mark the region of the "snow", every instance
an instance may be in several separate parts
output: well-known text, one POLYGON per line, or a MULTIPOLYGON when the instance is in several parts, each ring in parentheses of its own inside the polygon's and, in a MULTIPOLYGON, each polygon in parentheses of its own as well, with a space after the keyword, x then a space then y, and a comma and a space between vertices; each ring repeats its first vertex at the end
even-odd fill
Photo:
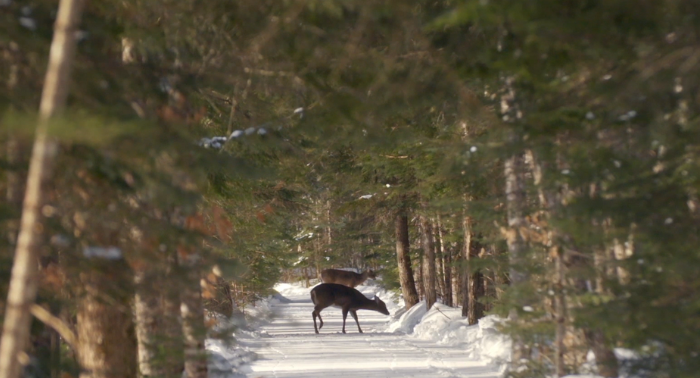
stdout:
MULTIPOLYGON (((498 331, 498 325, 505 320, 493 315, 486 316, 472 326, 461 315, 461 308, 453 308, 437 302, 428 312, 423 300, 405 312, 400 296, 375 285, 375 280, 369 280, 356 288, 369 298, 377 296, 383 300, 392 315, 386 316, 374 311, 358 311, 358 318, 365 333, 359 334, 353 320, 349 315, 346 326, 347 334, 341 334, 342 318, 339 308, 329 307, 323 311, 324 326, 318 335, 314 334, 310 290, 301 283, 279 283, 274 288, 277 293, 244 309, 229 319, 221 318, 213 333, 233 335, 235 340, 209 338, 205 343, 209 355, 209 378, 275 377, 279 378, 334 377, 393 378, 397 377, 502 378, 506 372, 506 365, 510 358, 511 343, 509 338, 498 331)), ((590 351, 579 375, 569 375, 563 378, 597 378, 594 355, 590 351)), ((633 360, 640 357, 633 351, 616 347, 615 354, 623 367, 625 360, 633 360)), ((633 378, 623 370, 621 378, 633 378)))
POLYGON ((112 246, 108 247, 88 246, 83 249, 83 253, 84 257, 91 258, 99 258, 111 260, 118 260, 122 258, 122 253, 121 249, 112 246))
POLYGON ((219 149, 223 147, 227 140, 227 137, 223 136, 213 136, 215 137, 207 138, 202 138, 198 143, 198 145, 203 147, 206 148, 212 148, 219 149))
POLYGON ((396 321, 389 324, 385 331, 392 332, 401 332, 409 334, 416 339, 433 341, 439 346, 446 346, 454 348, 459 348, 465 351, 468 358, 479 360, 497 367, 504 373, 505 363, 510 357, 510 340, 505 336, 500 334, 496 328, 500 321, 496 316, 490 316, 480 319, 477 325, 469 325, 467 319, 461 317, 461 308, 454 308, 438 303, 434 304, 430 311, 426 311, 425 302, 421 301, 406 312, 396 321))
POLYGON ((20 17, 19 20, 20 25, 28 29, 33 31, 36 30, 37 25, 35 20, 29 17, 20 17))
POLYGON ((210 354, 210 377, 223 378, 242 377, 315 377, 446 377, 501 378, 504 371, 503 361, 507 359, 510 347, 507 339, 496 331, 498 320, 494 317, 487 317, 471 327, 461 316, 461 310, 437 304, 428 312, 422 302, 403 312, 403 303, 394 292, 387 291, 373 284, 373 279, 356 288, 370 298, 376 295, 384 301, 393 316, 386 316, 374 311, 358 310, 358 318, 365 333, 359 334, 353 320, 349 315, 346 328, 347 334, 341 334, 342 318, 339 308, 329 307, 322 312, 325 324, 317 336, 314 332, 311 314, 313 307, 309 295, 310 289, 299 283, 280 283, 275 286, 276 294, 245 310, 245 320, 227 321, 235 326, 236 345, 227 345, 224 341, 209 339, 206 347, 210 354))

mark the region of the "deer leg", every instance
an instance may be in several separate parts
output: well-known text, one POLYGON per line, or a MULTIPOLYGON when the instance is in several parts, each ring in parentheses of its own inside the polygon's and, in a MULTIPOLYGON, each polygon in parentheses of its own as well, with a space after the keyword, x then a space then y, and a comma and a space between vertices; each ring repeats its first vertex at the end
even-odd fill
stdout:
POLYGON ((323 309, 318 307, 320 306, 315 306, 314 311, 313 310, 312 315, 314 322, 315 333, 319 334, 319 329, 323 328, 323 321, 320 315, 321 310, 323 309), (320 326, 318 327, 317 328, 316 317, 318 317, 320 322, 320 326))
POLYGON ((348 314, 348 310, 347 308, 343 308, 342 311, 343 318, 343 322, 342 333, 346 333, 345 329, 347 314, 348 314))
POLYGON ((355 320, 358 327, 359 333, 363 333, 362 329, 360 327, 356 311, 355 310, 351 310, 350 313, 355 320))

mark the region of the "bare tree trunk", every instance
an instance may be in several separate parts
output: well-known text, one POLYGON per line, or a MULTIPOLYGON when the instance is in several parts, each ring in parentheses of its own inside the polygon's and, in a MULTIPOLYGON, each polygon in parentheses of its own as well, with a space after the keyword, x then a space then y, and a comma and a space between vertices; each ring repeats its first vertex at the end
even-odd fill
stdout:
MULTIPOLYGON (((550 221, 553 213, 558 210, 561 202, 561 196, 565 188, 560 186, 556 191, 544 189, 542 182, 543 170, 532 151, 527 151, 525 155, 530 165, 535 185, 538 189, 538 195, 541 207, 545 215, 546 230, 547 234, 543 239, 543 243, 548 247, 550 256, 554 263, 553 285, 554 289, 554 298, 553 296, 555 327, 554 354, 554 369, 557 377, 562 377, 566 374, 565 370, 565 354, 566 350, 565 341, 567 330, 567 305, 565 289, 565 268, 563 251, 559 248, 558 243, 557 231, 551 226, 550 221)), ((562 169, 558 158, 557 169, 562 169)))
POLYGON ((618 377, 619 373, 618 361, 613 351, 605 337, 602 331, 598 330, 585 329, 584 332, 586 339, 591 347, 596 359, 596 365, 598 369, 598 375, 607 378, 613 378, 618 377))
POLYGON ((166 265, 167 269, 164 273, 164 287, 160 297, 161 318, 159 319, 156 335, 160 339, 159 352, 156 357, 159 361, 156 365, 163 378, 181 378, 184 367, 184 345, 183 328, 181 324, 179 315, 181 309, 180 302, 181 278, 179 272, 180 268, 175 251, 166 251, 166 265))
MULTIPOLYGON (((527 281, 527 274, 522 270, 525 263, 525 251, 526 247, 525 242, 522 237, 520 231, 525 225, 525 220, 523 212, 523 208, 525 199, 525 192, 523 186, 523 182, 522 155, 516 154, 507 159, 505 163, 506 197, 508 228, 506 231, 506 236, 509 254, 510 268, 510 284, 516 288, 527 281)), ((521 340, 514 338, 512 345, 512 364, 516 369, 523 359, 527 358, 524 346, 521 340)), ((508 316, 512 322, 517 322, 518 316, 516 308, 521 308, 523 303, 515 303, 508 316)))
POLYGON ((561 377, 566 376, 564 358, 565 350, 564 339, 566 335, 566 326, 567 312, 566 295, 564 289, 565 276, 563 258, 561 251, 554 245, 552 253, 555 259, 555 279, 554 284, 555 290, 555 294, 554 298, 556 315, 555 316, 556 321, 555 338, 555 357, 554 361, 555 369, 555 373, 557 377, 561 377))
MULTIPOLYGON (((422 248, 418 249, 417 268, 415 271, 415 280, 418 292, 419 300, 425 299, 425 282, 423 277, 424 273, 424 259, 423 255, 424 255, 422 248)), ((420 238, 419 240, 416 242, 420 242, 420 238)))
POLYGON ((134 279, 135 285, 134 309, 136 334, 138 345, 138 361, 140 377, 151 377, 162 376, 156 365, 157 345, 157 320, 160 314, 159 310, 160 306, 159 299, 154 287, 157 279, 154 274, 151 274, 144 268, 140 270, 137 266, 134 279))
POLYGON ((61 0, 59 7, 40 107, 39 118, 27 181, 23 210, 9 290, 2 337, 0 344, 0 378, 17 378, 20 371, 19 357, 24 351, 29 336, 31 317, 28 310, 35 301, 38 283, 36 278, 38 251, 42 237, 43 228, 38 226, 41 222, 41 211, 46 200, 45 189, 53 173, 53 160, 58 148, 57 143, 48 137, 47 132, 49 119, 59 112, 65 105, 67 94, 69 75, 75 49, 75 32, 82 10, 83 0, 61 0))
POLYGON ((457 306, 458 305, 462 304, 462 277, 463 273, 462 269, 463 257, 463 243, 459 242, 461 243, 456 243, 453 253, 451 273, 452 281, 452 287, 453 305, 457 306))
POLYGON ((431 219, 433 234, 435 259, 436 273, 437 292, 437 297, 442 300, 442 303, 446 303, 445 294, 446 293, 444 275, 444 249, 442 244, 441 235, 438 224, 436 219, 431 219))
POLYGON ((484 306, 481 302, 477 301, 484 296, 485 291, 483 274, 479 271, 472 272, 473 268, 470 263, 478 256, 478 245, 473 245, 467 256, 468 272, 469 277, 468 290, 468 298, 467 315, 468 323, 471 325, 477 324, 479 319, 484 318, 484 306))
MULTIPOLYGON (((594 353, 598 370, 598 374, 606 378, 619 376, 619 369, 618 362, 612 347, 601 330, 585 327, 583 330, 586 340, 590 348, 594 353)), ((606 277, 611 278, 617 273, 614 269, 610 268, 610 260, 614 258, 612 252, 608 253, 608 249, 604 246, 594 251, 594 262, 597 276, 596 279, 595 292, 601 295, 605 295, 608 291, 604 283, 606 277)), ((604 233, 611 226, 609 218, 600 222, 604 233)))
POLYGON ((421 214, 420 219, 422 235, 423 261, 423 276, 426 304, 428 311, 436 301, 436 278, 435 253, 432 229, 429 219, 421 214))
POLYGON ((522 171, 522 157, 518 155, 514 155, 505 161, 506 193, 508 220, 507 241, 511 264, 510 277, 511 285, 517 285, 527 281, 527 275, 523 272, 521 267, 524 263, 525 242, 520 233, 520 229, 525 226, 525 220, 522 207, 525 199, 525 193, 523 188, 522 171))
POLYGON ((327 249, 329 253, 329 255, 332 251, 331 247, 332 243, 332 229, 331 224, 332 220, 331 213, 332 209, 330 200, 327 200, 327 218, 326 237, 327 249))
POLYGON ((184 340, 184 353, 185 361, 184 365, 187 378, 207 378, 207 361, 205 347, 204 345, 206 334, 200 284, 200 272, 196 261, 199 257, 195 254, 187 256, 187 254, 179 254, 180 260, 180 266, 184 271, 183 283, 180 294, 180 312, 182 320, 182 328, 184 340))
POLYGON ((398 214, 395 219, 396 249, 400 282, 405 304, 405 308, 409 309, 420 301, 417 293, 411 264, 409 244, 408 223, 408 217, 404 214, 398 214))
POLYGON ((316 238, 313 242, 314 248, 314 262, 316 274, 316 277, 319 281, 321 278, 321 269, 320 264, 321 256, 321 240, 320 238, 316 238))
MULTIPOLYGON (((462 316, 467 317, 470 303, 469 290, 469 280, 470 274, 468 270, 468 265, 465 270, 464 266, 461 270, 461 275, 460 288, 461 296, 460 300, 462 307, 462 316)), ((463 226, 464 242, 462 254, 462 261, 468 263, 471 250, 473 248, 472 243, 473 242, 471 224, 471 218, 466 215, 466 210, 465 208, 463 219, 463 226)))
POLYGON ((442 273, 443 300, 446 305, 453 306, 452 292, 451 257, 452 250, 446 247, 443 235, 443 227, 440 215, 437 216, 437 237, 440 247, 440 253, 442 257, 442 261, 441 265, 442 273))
POLYGON ((129 270, 123 261, 93 260, 88 270, 80 274, 81 286, 85 291, 79 301, 77 315, 78 354, 82 370, 79 378, 131 378, 136 376, 137 372, 136 342, 134 337, 131 311, 129 305, 129 293, 118 286, 118 282, 125 282, 129 270))

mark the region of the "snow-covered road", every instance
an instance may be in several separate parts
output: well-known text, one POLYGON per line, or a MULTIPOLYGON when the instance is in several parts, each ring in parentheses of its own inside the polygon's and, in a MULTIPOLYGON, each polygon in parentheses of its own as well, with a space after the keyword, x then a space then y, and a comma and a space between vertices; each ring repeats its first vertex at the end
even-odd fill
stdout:
MULTIPOLYGON (((384 333, 388 317, 373 311, 358 310, 359 321, 365 333, 359 334, 353 319, 349 315, 346 327, 347 334, 341 334, 342 318, 340 309, 332 307, 325 309, 322 314, 325 324, 319 335, 315 335, 311 314, 313 307, 309 295, 309 289, 299 290, 282 291, 280 296, 270 304, 274 315, 273 320, 260 329, 262 337, 239 340, 241 344, 258 354, 258 359, 247 368, 249 378, 300 378, 359 377, 363 378, 396 377, 451 377, 496 378, 500 376, 496 368, 478 360, 470 359, 464 347, 441 345, 431 340, 423 340, 400 333, 384 333)), ((361 291, 371 297, 374 293, 373 288, 368 287, 361 291)), ((390 307, 392 314, 397 309, 390 307)))

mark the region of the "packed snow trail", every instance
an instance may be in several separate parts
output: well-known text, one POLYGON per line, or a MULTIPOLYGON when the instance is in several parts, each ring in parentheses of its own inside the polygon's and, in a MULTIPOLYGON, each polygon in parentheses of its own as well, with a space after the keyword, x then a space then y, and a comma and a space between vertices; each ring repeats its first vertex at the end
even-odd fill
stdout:
MULTIPOLYGON (((258 354, 258 358, 246 370, 249 378, 297 378, 358 377, 366 378, 423 377, 428 378, 443 377, 500 378, 497 368, 478 360, 470 359, 463 347, 440 345, 433 341, 422 340, 400 333, 382 332, 389 317, 373 311, 359 310, 358 317, 364 333, 360 334, 352 317, 348 315, 346 326, 347 334, 342 334, 342 316, 339 308, 329 307, 322 312, 324 327, 315 335, 311 313, 313 309, 308 289, 283 291, 270 305, 274 316, 271 322, 261 327, 260 333, 263 337, 239 340, 240 344, 258 354)), ((374 295, 376 288, 359 286, 360 291, 369 297, 374 295)), ((393 314, 397 308, 389 306, 393 314)))

